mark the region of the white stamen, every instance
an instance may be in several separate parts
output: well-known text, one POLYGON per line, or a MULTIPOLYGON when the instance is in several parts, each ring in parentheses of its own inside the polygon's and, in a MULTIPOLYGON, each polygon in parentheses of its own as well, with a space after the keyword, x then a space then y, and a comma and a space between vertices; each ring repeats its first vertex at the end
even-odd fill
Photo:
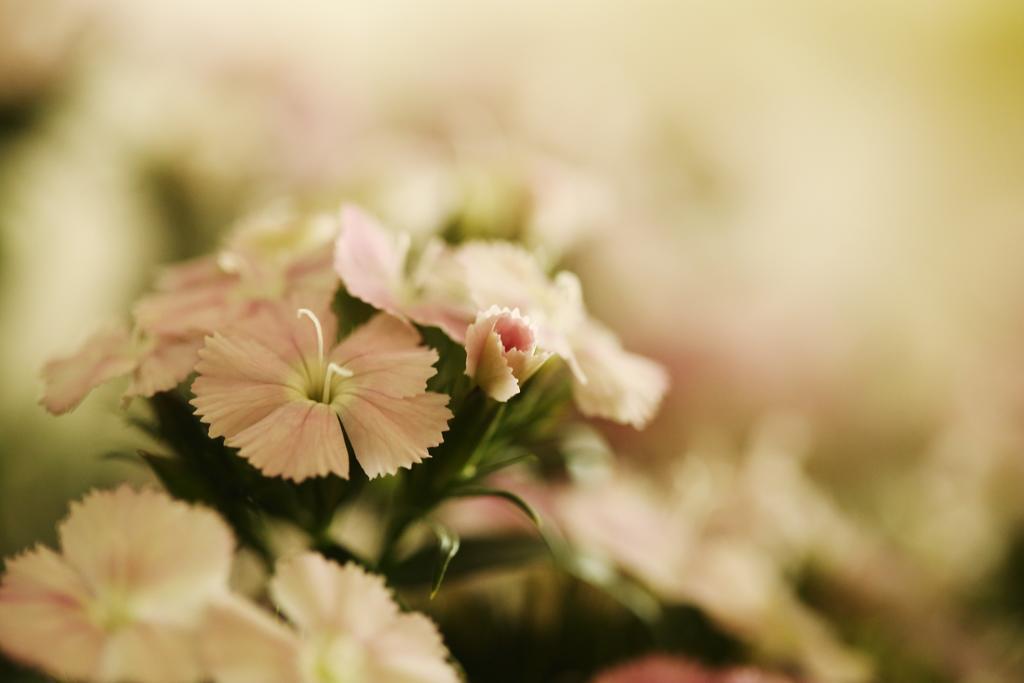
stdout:
POLYGON ((300 308, 297 312, 297 318, 306 317, 312 322, 315 328, 317 336, 318 354, 318 359, 322 362, 324 359, 324 343, 322 326, 318 318, 311 310, 304 308, 300 308))
POLYGON ((355 374, 350 370, 333 362, 327 365, 322 393, 322 401, 326 403, 330 403, 331 397, 330 392, 332 380, 334 376, 345 378, 351 377, 355 374))

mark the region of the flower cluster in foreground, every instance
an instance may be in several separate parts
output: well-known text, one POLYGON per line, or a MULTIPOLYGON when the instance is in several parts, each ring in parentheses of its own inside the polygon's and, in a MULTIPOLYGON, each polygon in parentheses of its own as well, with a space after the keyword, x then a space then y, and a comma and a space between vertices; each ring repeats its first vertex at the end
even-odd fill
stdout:
POLYGON ((78 352, 46 365, 43 404, 54 415, 74 409, 94 387, 127 376, 123 406, 160 446, 138 454, 167 491, 123 487, 89 494, 60 526, 60 553, 40 546, 8 560, 0 591, 0 649, 14 659, 65 679, 102 682, 177 683, 211 680, 221 683, 450 683, 461 679, 436 626, 427 616, 397 606, 393 589, 427 582, 433 596, 459 548, 458 537, 430 513, 445 500, 484 497, 507 501, 536 516, 514 493, 492 486, 490 476, 553 440, 575 413, 642 427, 653 417, 668 384, 660 365, 624 350, 615 336, 586 312, 579 281, 569 272, 550 273, 527 247, 509 242, 423 237, 390 231, 361 209, 348 205, 336 213, 269 212, 239 224, 217 253, 167 267, 132 310, 131 324, 107 328, 88 339, 78 352), (365 551, 331 530, 360 510, 370 510, 371 549, 365 551), (234 588, 247 558, 259 568, 246 595, 234 588), (433 529, 438 548, 422 547, 424 529, 433 529))

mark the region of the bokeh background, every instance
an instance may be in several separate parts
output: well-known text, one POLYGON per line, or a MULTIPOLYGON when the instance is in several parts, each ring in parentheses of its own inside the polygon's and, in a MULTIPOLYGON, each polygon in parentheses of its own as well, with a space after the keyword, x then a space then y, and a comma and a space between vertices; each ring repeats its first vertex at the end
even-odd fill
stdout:
POLYGON ((121 319, 161 263, 208 251, 237 217, 278 202, 320 207, 357 199, 403 229, 427 231, 456 211, 484 232, 518 231, 549 260, 580 272, 589 306, 635 348, 670 367, 674 388, 658 419, 648 431, 606 430, 620 458, 638 471, 671 471, 697 458, 733 468, 721 495, 743 489, 786 519, 800 543, 763 546, 787 568, 817 557, 820 578, 798 582, 804 599, 820 606, 840 642, 870 654, 888 680, 1014 680, 1024 661, 1024 86, 1024 5, 1017 0, 705 1, 402 1, 0 0, 0 553, 9 554, 52 535, 69 499, 94 486, 145 475, 110 454, 133 443, 117 411, 117 387, 97 392, 71 415, 57 421, 38 408, 39 368, 109 320, 121 319), (789 469, 748 470, 744 464, 764 449, 780 451, 789 469))

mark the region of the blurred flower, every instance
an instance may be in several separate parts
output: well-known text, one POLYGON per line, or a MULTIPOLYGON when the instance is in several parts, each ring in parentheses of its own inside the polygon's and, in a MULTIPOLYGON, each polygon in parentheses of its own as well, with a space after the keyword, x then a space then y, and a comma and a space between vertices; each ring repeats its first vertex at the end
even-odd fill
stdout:
POLYGON ((665 655, 652 655, 642 659, 615 667, 594 678, 593 683, 792 683, 792 678, 761 671, 751 668, 734 668, 719 670, 711 670, 684 658, 665 655))
POLYGON ((451 270, 457 266, 440 243, 432 242, 414 260, 410 252, 411 241, 408 233, 389 233, 372 217, 353 205, 342 208, 342 230, 335 249, 335 269, 351 295, 395 316, 412 320, 422 325, 439 327, 454 340, 461 341, 472 316, 463 293, 453 286, 451 270))
MULTIPOLYGON (((761 504, 734 470, 709 469, 709 464, 693 455, 679 464, 669 479, 670 486, 656 484, 652 478, 619 467, 603 476, 560 489, 552 513, 573 546, 594 559, 618 568, 646 585, 665 601, 696 604, 732 633, 752 642, 767 656, 796 661, 812 675, 831 681, 864 681, 870 669, 866 661, 841 645, 818 616, 799 601, 782 574, 786 559, 772 543, 790 531, 759 528, 745 519, 759 520, 762 525, 784 524, 785 520, 769 509, 755 507, 761 504)), ((834 520, 819 520, 821 532, 835 532, 834 520)), ((852 538, 841 525, 839 538, 852 538)), ((775 490, 775 495, 787 496, 787 491, 775 490)))
POLYGON ((123 395, 125 400, 138 396, 147 397, 173 388, 188 376, 198 359, 197 353, 201 342, 195 339, 139 334, 133 336, 122 326, 94 333, 74 355, 50 361, 43 369, 45 388, 41 402, 51 414, 63 414, 75 408, 91 390, 106 382, 121 376, 131 375, 131 383, 123 395))
POLYGON ((498 242, 472 242, 457 248, 456 257, 464 270, 470 297, 478 310, 486 310, 493 306, 521 310, 535 325, 537 347, 556 354, 566 361, 574 375, 573 391, 577 406, 585 415, 606 418, 642 429, 653 416, 669 386, 667 374, 661 366, 645 358, 625 351, 614 334, 588 315, 583 304, 581 288, 578 278, 565 270, 549 278, 533 255, 521 246, 498 242))
POLYGON ((400 467, 410 467, 428 456, 427 448, 439 445, 452 413, 446 407, 448 396, 426 391, 426 381, 435 374, 436 351, 419 345, 419 335, 412 326, 386 314, 377 315, 338 344, 330 344, 336 338, 336 320, 326 307, 301 308, 288 301, 267 306, 227 331, 208 337, 200 355, 192 402, 202 420, 210 425, 210 436, 221 436, 268 476, 281 476, 298 481, 330 472, 347 479, 349 471, 348 452, 339 417, 358 461, 369 477, 395 473, 400 467))
POLYGON ((233 542, 229 528, 212 512, 173 500, 162 493, 123 487, 113 491, 95 492, 73 506, 58 530, 62 549, 59 554, 41 546, 9 560, 0 591, 0 648, 16 659, 35 665, 60 678, 107 682, 130 680, 142 683, 188 683, 202 676, 194 632, 208 600, 227 589, 233 542))
POLYGON ((331 269, 329 245, 337 232, 336 220, 325 214, 297 217, 287 213, 274 212, 254 216, 240 223, 227 239, 225 247, 215 256, 203 257, 165 268, 157 280, 154 292, 142 298, 134 308, 135 323, 146 331, 167 335, 205 335, 253 313, 265 301, 278 299, 296 293, 331 297, 338 282, 331 269))
POLYGON ((122 375, 131 375, 132 380, 123 397, 148 396, 172 389, 189 376, 198 361, 198 351, 205 335, 259 311, 267 302, 297 292, 324 298, 331 296, 338 282, 331 268, 329 246, 337 231, 335 221, 322 213, 301 219, 289 214, 267 213, 242 221, 229 238, 226 247, 215 257, 204 257, 166 268, 157 279, 154 292, 143 297, 134 308, 135 332, 119 327, 94 333, 75 354, 49 362, 42 371, 46 385, 42 404, 54 415, 73 409, 93 388, 122 375))
POLYGON ((295 626, 289 627, 241 597, 224 598, 209 609, 203 627, 203 657, 216 683, 327 683, 338 680, 359 683, 455 683, 460 679, 446 659, 448 655, 437 629, 429 619, 418 613, 400 613, 382 578, 366 572, 355 564, 339 565, 311 552, 280 561, 269 589, 274 603, 295 626))
POLYGON ((535 329, 528 319, 516 309, 499 308, 495 306, 479 314, 466 333, 466 374, 475 380, 491 398, 503 402, 519 393, 522 386, 552 354, 537 349, 535 329))

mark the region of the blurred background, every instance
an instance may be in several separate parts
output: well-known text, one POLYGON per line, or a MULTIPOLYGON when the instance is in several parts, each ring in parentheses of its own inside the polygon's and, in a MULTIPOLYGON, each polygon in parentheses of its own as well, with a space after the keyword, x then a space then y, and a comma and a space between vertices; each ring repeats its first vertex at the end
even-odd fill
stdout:
POLYGON ((93 486, 142 475, 138 469, 104 456, 133 442, 118 414, 116 387, 104 389, 59 421, 38 408, 40 367, 52 355, 68 353, 106 321, 122 319, 159 264, 204 252, 244 213, 284 200, 317 208, 357 199, 402 229, 428 232, 456 213, 483 233, 521 235, 549 261, 580 272, 589 308, 617 330, 629 346, 669 366, 674 389, 648 431, 606 430, 621 463, 648 476, 702 461, 714 471, 715 496, 734 501, 731 533, 751 539, 843 647, 866 655, 884 681, 1018 680, 1024 660, 1024 58, 1024 5, 1017 0, 969 0, 536 2, 402 1, 0 0, 0 553, 9 554, 53 536, 68 501, 93 486))

